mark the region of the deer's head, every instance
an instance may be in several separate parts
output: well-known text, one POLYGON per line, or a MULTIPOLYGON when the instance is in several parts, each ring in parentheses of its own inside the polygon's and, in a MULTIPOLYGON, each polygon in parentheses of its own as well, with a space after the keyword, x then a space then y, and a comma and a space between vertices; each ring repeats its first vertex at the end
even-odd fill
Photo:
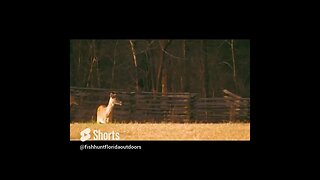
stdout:
POLYGON ((117 99, 116 94, 115 92, 111 92, 110 95, 110 97, 109 104, 113 106, 114 105, 120 105, 121 107, 122 103, 122 102, 117 99))

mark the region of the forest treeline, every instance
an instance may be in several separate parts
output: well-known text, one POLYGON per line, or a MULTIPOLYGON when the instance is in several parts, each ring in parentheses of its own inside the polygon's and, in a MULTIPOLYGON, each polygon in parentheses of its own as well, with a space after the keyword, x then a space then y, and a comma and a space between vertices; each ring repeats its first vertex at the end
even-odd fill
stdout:
POLYGON ((140 40, 70 40, 70 86, 81 87, 103 88, 128 91, 147 91, 167 93, 168 92, 187 92, 198 93, 203 97, 222 97, 222 89, 227 89, 246 98, 250 96, 250 40, 241 40, 235 39, 221 40, 185 40, 181 39, 175 40, 160 40, 142 39, 140 40))

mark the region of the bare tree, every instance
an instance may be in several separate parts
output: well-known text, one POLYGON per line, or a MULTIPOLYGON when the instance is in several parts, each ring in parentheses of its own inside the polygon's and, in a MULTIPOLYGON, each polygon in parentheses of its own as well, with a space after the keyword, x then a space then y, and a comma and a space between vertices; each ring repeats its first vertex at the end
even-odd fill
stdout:
POLYGON ((171 42, 171 40, 159 40, 160 50, 160 63, 158 67, 157 80, 157 84, 156 89, 157 93, 159 89, 160 77, 161 79, 161 92, 164 94, 168 93, 167 92, 168 87, 167 86, 168 75, 167 68, 167 64, 165 60, 165 55, 166 49, 171 42))
POLYGON ((114 86, 115 71, 116 63, 116 51, 118 43, 118 39, 115 44, 113 56, 113 62, 112 71, 111 84, 111 88, 115 87, 114 86))
POLYGON ((201 52, 202 56, 201 61, 200 74, 202 86, 202 90, 201 91, 202 97, 207 97, 209 93, 209 89, 208 85, 209 79, 208 67, 207 58, 207 42, 206 40, 202 40, 201 43, 201 52))
MULTIPOLYGON (((185 60, 183 61, 182 61, 181 66, 182 68, 182 65, 185 69, 185 66, 183 66, 185 64, 186 58, 186 40, 182 40, 182 58, 185 60)), ((183 71, 181 71, 180 76, 180 91, 182 92, 184 89, 184 84, 185 78, 184 80, 183 73, 184 75, 183 71)))
POLYGON ((202 97, 216 96, 220 96, 221 89, 226 88, 236 92, 241 95, 250 95, 250 41, 230 39, 226 40, 163 40, 71 40, 70 45, 70 85, 81 87, 98 87, 124 89, 129 90, 162 92, 163 93, 179 91, 201 93, 202 97))
POLYGON ((185 77, 184 86, 184 91, 189 92, 190 88, 190 84, 189 79, 190 81, 189 76, 190 78, 189 68, 190 64, 189 66, 190 61, 189 63, 189 58, 187 56, 187 43, 185 39, 183 42, 183 58, 185 58, 184 63, 184 79, 185 77))
POLYGON ((138 67, 136 53, 134 45, 134 41, 130 40, 129 41, 130 45, 133 59, 133 63, 135 67, 135 88, 138 93, 139 90, 139 86, 138 71, 138 67))
POLYGON ((89 87, 89 83, 91 87, 93 86, 92 81, 93 71, 93 67, 96 62, 95 47, 95 40, 92 40, 92 43, 90 45, 91 54, 90 59, 91 60, 89 72, 87 82, 86 87, 89 87))
POLYGON ((233 79, 235 87, 237 87, 236 74, 236 68, 235 61, 234 46, 234 40, 232 39, 230 43, 232 56, 233 66, 233 79))
POLYGON ((78 66, 77 71, 76 75, 77 73, 77 78, 76 85, 80 86, 78 85, 81 85, 77 83, 80 82, 81 82, 81 75, 80 77, 81 71, 80 72, 81 66, 81 41, 78 41, 77 45, 78 51, 78 66))

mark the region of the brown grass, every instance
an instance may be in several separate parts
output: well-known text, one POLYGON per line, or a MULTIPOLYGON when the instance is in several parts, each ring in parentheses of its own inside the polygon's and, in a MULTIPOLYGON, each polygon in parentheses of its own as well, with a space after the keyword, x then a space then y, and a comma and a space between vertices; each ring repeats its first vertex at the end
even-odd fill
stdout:
POLYGON ((84 123, 77 123, 73 124, 70 124, 70 140, 80 140, 80 132, 86 128, 90 128, 92 130, 99 130, 102 132, 107 132, 109 133, 113 131, 120 133, 120 140, 250 140, 250 123, 232 123, 210 124, 193 124, 183 123, 185 124, 165 123, 153 124, 149 123, 141 124, 137 123, 119 124, 106 124, 84 123))

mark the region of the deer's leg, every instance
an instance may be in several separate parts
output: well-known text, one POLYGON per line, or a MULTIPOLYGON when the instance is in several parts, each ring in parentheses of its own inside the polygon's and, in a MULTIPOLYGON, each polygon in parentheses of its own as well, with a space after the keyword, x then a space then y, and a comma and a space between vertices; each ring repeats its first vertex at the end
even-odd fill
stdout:
POLYGON ((98 115, 97 120, 98 125, 99 123, 104 124, 105 123, 105 119, 100 116, 99 117, 98 115))
POLYGON ((105 122, 105 120, 106 118, 105 119, 104 108, 105 110, 104 106, 100 106, 97 111, 97 123, 100 123, 104 124, 105 122))
POLYGON ((106 118, 106 123, 109 123, 109 117, 106 118))

